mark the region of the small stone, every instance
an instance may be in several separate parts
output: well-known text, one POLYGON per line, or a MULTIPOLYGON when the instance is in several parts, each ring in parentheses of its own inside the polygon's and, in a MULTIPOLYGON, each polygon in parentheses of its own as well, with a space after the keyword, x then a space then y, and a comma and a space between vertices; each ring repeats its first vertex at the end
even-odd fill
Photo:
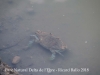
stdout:
POLYGON ((20 61, 20 57, 19 56, 15 56, 12 61, 12 64, 18 64, 20 61))

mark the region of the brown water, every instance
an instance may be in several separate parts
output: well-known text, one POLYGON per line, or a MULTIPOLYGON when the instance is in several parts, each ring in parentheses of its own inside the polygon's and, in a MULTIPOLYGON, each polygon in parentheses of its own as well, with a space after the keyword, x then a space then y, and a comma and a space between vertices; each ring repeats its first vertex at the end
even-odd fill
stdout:
POLYGON ((89 72, 53 72, 49 73, 45 72, 28 72, 22 73, 25 75, 30 75, 28 74, 35 75, 48 75, 46 74, 56 75, 100 75, 99 71, 100 71, 99 67, 100 65, 100 58, 99 52, 100 46, 100 12, 99 5, 100 1, 98 0, 80 0, 32 0, 1 0, 0 3, 0 25, 4 25, 1 27, 2 31, 0 34, 0 47, 2 48, 3 45, 8 46, 13 44, 19 41, 20 39, 25 38, 16 46, 10 49, 6 49, 6 50, 0 52, 0 56, 4 62, 5 62, 12 66, 11 63, 12 58, 16 55, 18 55, 21 57, 21 61, 17 66, 17 68, 37 68, 35 69, 43 68, 41 69, 48 68, 54 69, 63 68, 61 69, 76 68, 80 69, 83 68, 89 68, 89 72), (39 30, 52 33, 56 36, 61 38, 67 45, 69 50, 65 53, 64 54, 65 58, 63 59, 58 55, 55 61, 51 62, 49 61, 50 53, 39 46, 38 45, 34 45, 31 49, 27 51, 23 51, 22 48, 27 45, 29 36, 32 32, 37 31, 35 30, 39 30))

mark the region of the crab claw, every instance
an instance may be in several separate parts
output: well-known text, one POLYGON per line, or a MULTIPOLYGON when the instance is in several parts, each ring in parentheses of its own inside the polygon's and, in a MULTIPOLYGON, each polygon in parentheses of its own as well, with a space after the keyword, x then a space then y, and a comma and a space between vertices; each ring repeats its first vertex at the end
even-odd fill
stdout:
POLYGON ((34 42, 34 40, 30 40, 32 41, 29 41, 28 45, 23 49, 25 50, 30 49, 32 46, 34 42))
POLYGON ((63 52, 59 50, 55 50, 55 52, 62 56, 63 57, 65 56, 60 52, 63 52))
POLYGON ((34 42, 34 40, 30 40, 32 41, 29 41, 28 47, 31 47, 34 42))
POLYGON ((52 54, 50 58, 50 59, 52 62, 55 58, 55 54, 52 54))

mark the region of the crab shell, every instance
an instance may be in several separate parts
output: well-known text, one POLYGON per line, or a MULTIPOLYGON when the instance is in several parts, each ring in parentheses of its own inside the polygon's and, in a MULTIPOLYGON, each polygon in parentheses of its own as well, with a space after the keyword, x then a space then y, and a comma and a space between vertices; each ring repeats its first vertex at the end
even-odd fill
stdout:
POLYGON ((59 39, 61 38, 57 38, 50 33, 43 32, 39 30, 38 29, 35 33, 36 36, 38 37, 39 41, 37 41, 40 45, 47 49, 52 50, 63 50, 63 51, 67 49, 67 46, 59 39))

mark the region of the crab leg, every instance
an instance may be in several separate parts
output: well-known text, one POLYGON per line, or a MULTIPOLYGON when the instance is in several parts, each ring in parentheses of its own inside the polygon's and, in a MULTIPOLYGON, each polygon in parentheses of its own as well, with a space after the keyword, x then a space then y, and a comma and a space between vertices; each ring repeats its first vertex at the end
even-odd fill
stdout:
POLYGON ((26 50, 32 47, 32 45, 34 42, 34 40, 30 40, 32 41, 29 41, 28 45, 23 49, 26 50))
POLYGON ((53 53, 52 54, 50 58, 50 60, 54 60, 56 56, 54 55, 56 55, 55 51, 49 50, 53 53))
POLYGON ((40 39, 35 35, 30 35, 31 37, 35 37, 35 41, 38 41, 40 39))
POLYGON ((57 50, 54 51, 56 52, 63 57, 65 56, 63 55, 57 50))

